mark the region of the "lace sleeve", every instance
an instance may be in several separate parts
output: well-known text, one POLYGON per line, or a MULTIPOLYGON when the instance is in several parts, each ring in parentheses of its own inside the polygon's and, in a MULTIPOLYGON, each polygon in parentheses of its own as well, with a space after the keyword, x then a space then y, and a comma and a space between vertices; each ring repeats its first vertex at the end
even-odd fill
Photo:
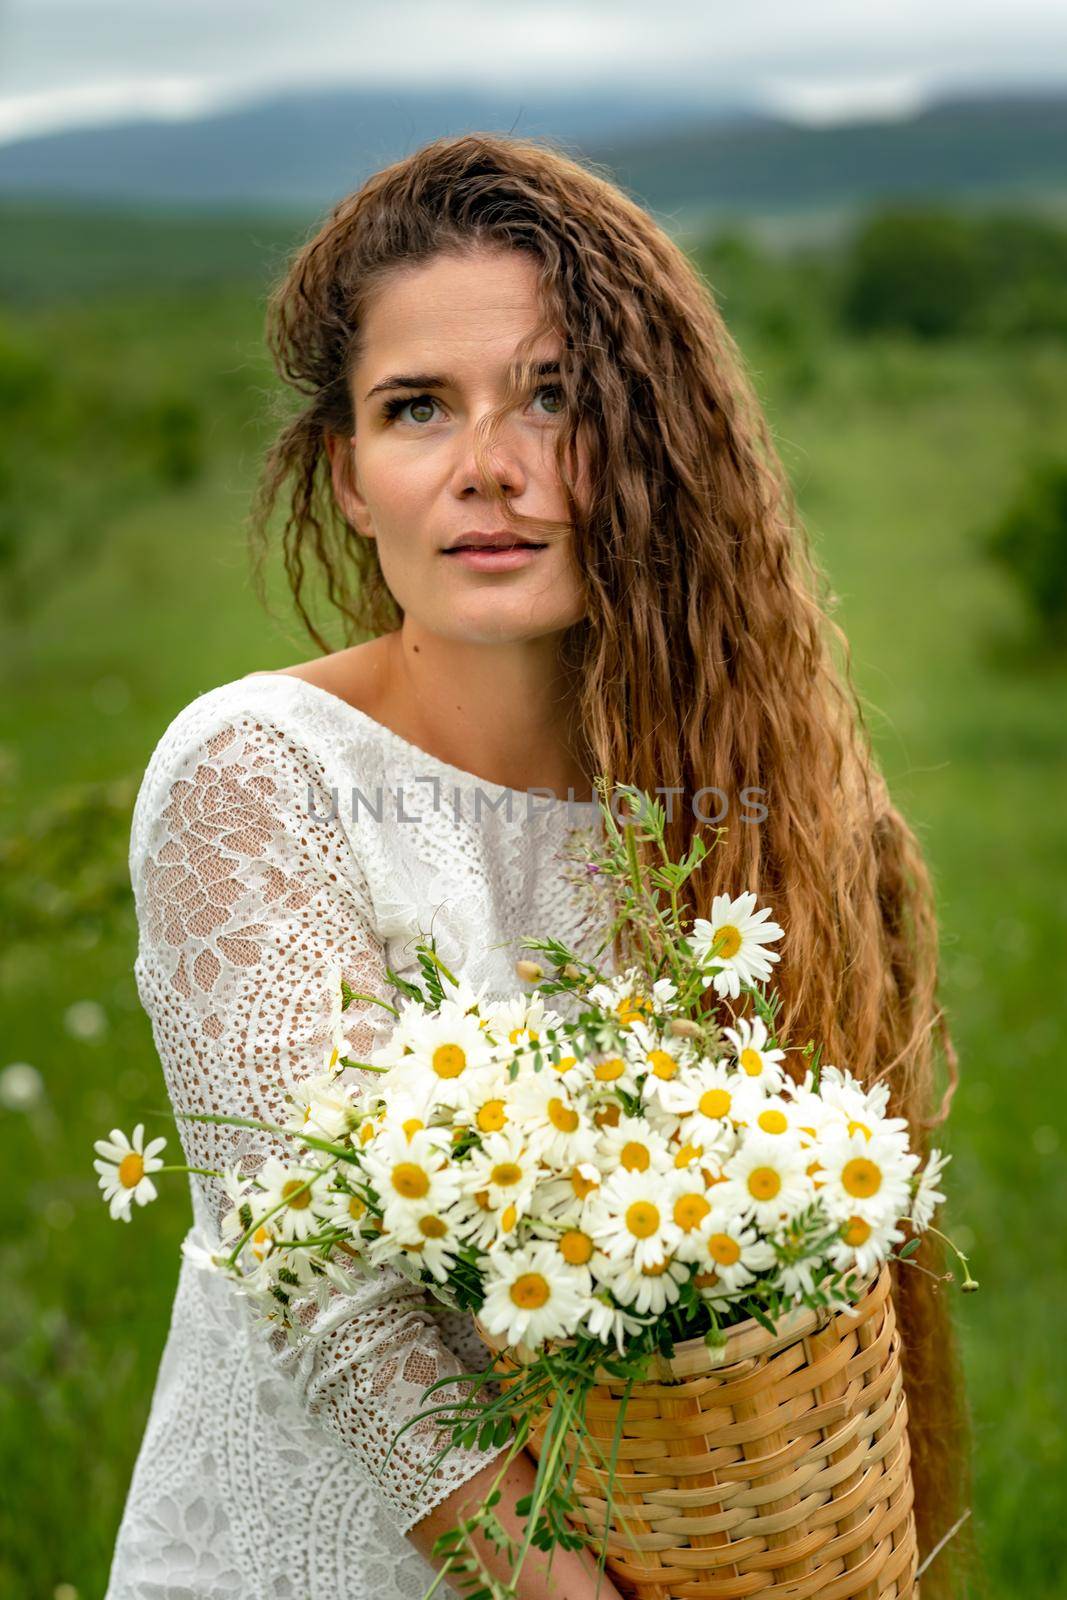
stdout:
MULTIPOLYGON (((321 1069, 330 1009, 328 967, 338 965, 352 988, 395 1000, 385 973, 382 944, 375 935, 367 886, 342 822, 330 819, 329 786, 319 758, 267 718, 252 712, 205 719, 194 703, 171 724, 148 766, 135 809, 130 856, 140 938, 135 973, 175 1110, 220 1112, 280 1123, 292 1116, 283 1091, 321 1069)), ((428 1419, 404 1432, 381 1473, 394 1432, 422 1406, 425 1387, 440 1377, 466 1370, 446 1343, 425 1290, 389 1266, 348 1293, 331 1286, 327 1301, 302 1307, 300 1337, 293 1345, 242 1297, 270 1359, 291 1380, 303 1406, 345 1445, 402 1533, 504 1449, 454 1450, 425 1481, 446 1436, 428 1419)), ((252 1172, 270 1155, 292 1160, 292 1146, 275 1134, 177 1119, 189 1166, 252 1172)), ((194 1176, 190 1178, 195 1220, 213 1245, 230 1199, 220 1179, 194 1176)), ((349 1052, 357 1058, 372 1045, 371 1004, 353 1002, 344 1015, 349 1052)), ((470 1388, 460 1384, 435 1393, 427 1404, 461 1396, 470 1388)))

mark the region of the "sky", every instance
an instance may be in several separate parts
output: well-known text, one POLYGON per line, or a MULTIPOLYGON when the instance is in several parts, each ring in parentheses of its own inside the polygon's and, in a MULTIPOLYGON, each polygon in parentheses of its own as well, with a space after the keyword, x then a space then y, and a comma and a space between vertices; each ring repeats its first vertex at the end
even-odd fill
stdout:
POLYGON ((683 86, 689 92, 744 91, 756 105, 811 124, 911 114, 933 95, 977 90, 1058 88, 1067 83, 1067 8, 1061 0, 904 0, 879 8, 857 0, 643 0, 299 0, 30 0, 0 0, 0 140, 145 116, 188 117, 290 88, 349 85, 573 89, 580 86, 683 86))

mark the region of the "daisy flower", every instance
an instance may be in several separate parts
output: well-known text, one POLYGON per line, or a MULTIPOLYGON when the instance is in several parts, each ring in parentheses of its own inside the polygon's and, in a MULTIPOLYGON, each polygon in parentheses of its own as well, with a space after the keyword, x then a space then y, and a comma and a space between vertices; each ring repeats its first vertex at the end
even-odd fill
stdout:
POLYGON ((665 1087, 660 1098, 665 1108, 680 1119, 678 1129, 682 1141, 696 1144, 707 1150, 723 1154, 731 1152, 737 1142, 737 1127, 752 1116, 764 1098, 761 1090, 725 1062, 715 1063, 705 1060, 683 1068, 678 1077, 665 1087))
POLYGON ((471 1082, 466 1102, 455 1109, 450 1120, 454 1128, 469 1128, 483 1136, 517 1126, 513 1101, 514 1085, 503 1062, 484 1069, 471 1082))
POLYGON ((668 980, 659 980, 653 984, 651 993, 644 991, 647 981, 638 967, 628 967, 625 972, 590 986, 587 1001, 611 1014, 620 1027, 628 1028, 640 1021, 647 1021, 657 1009, 661 1009, 676 992, 674 985, 668 980))
POLYGON ((768 1095, 752 1106, 744 1125, 754 1133, 761 1133, 773 1138, 783 1138, 791 1141, 798 1146, 802 1145, 801 1117, 796 1103, 791 1099, 775 1093, 768 1095))
POLYGON ((678 1259, 687 1263, 701 1258, 703 1230, 713 1208, 705 1185, 698 1170, 689 1174, 689 1183, 678 1191, 673 1202, 672 1218, 680 1230, 680 1239, 675 1252, 678 1259))
POLYGON ((896 1139, 856 1130, 851 1135, 824 1140, 819 1147, 818 1195, 831 1219, 843 1221, 855 1215, 870 1223, 879 1223, 886 1218, 896 1219, 908 1214, 911 1206, 911 1176, 920 1159, 914 1153, 901 1149, 896 1139))
POLYGON ((580 1278, 550 1243, 536 1243, 505 1254, 484 1258, 485 1298, 479 1316, 489 1333, 513 1345, 522 1344, 534 1350, 549 1338, 568 1338, 587 1310, 589 1298, 580 1278))
POLYGON ((688 1184, 683 1174, 651 1167, 646 1170, 617 1170, 607 1179, 590 1205, 590 1231, 607 1254, 616 1262, 632 1261, 636 1267, 655 1266, 677 1247, 683 1233, 673 1217, 674 1200, 688 1184))
POLYGON ((893 1218, 887 1218, 880 1222, 870 1222, 857 1215, 852 1215, 841 1223, 840 1238, 833 1243, 828 1252, 830 1262, 836 1272, 845 1273, 855 1270, 864 1278, 881 1262, 887 1258, 893 1245, 904 1240, 904 1233, 895 1226, 893 1218))
POLYGON ((943 1154, 938 1148, 931 1148, 925 1165, 918 1179, 911 1206, 910 1219, 914 1227, 919 1231, 926 1229, 930 1223, 937 1206, 945 1201, 945 1196, 937 1187, 944 1169, 952 1158, 951 1154, 943 1154))
POLYGON ((94 1148, 102 1159, 93 1162, 104 1201, 109 1203, 110 1218, 130 1221, 132 1203, 142 1207, 157 1197, 157 1190, 148 1175, 161 1169, 163 1164, 158 1155, 167 1142, 165 1137, 157 1137, 144 1146, 144 1125, 138 1122, 130 1140, 120 1128, 112 1128, 109 1139, 94 1141, 94 1148))
POLYGON ((736 1197, 743 1215, 750 1216, 759 1228, 769 1231, 811 1204, 814 1192, 813 1183, 805 1168, 805 1157, 794 1142, 764 1134, 751 1134, 723 1164, 723 1173, 731 1182, 730 1192, 724 1187, 718 1202, 724 1205, 736 1197))
POLYGON ((615 1297, 638 1313, 662 1314, 668 1305, 676 1303, 679 1297, 680 1286, 691 1276, 689 1266, 672 1255, 653 1264, 642 1267, 631 1261, 619 1264, 610 1279, 608 1286, 615 1297))
POLYGON ((589 1088, 604 1091, 625 1092, 632 1095, 637 1093, 637 1069, 633 1061, 626 1056, 608 1052, 599 1052, 592 1058, 589 1079, 589 1088))
POLYGON ((397 1225, 397 1220, 426 1208, 438 1210, 450 1204, 461 1193, 457 1167, 451 1163, 440 1130, 421 1128, 408 1130, 388 1123, 364 1149, 362 1160, 368 1177, 380 1199, 385 1220, 390 1229, 397 1225))
POLYGON ((786 1055, 783 1049, 771 1049, 767 1047, 768 1034, 764 1020, 757 1015, 754 1019, 738 1018, 736 1029, 724 1025, 723 1032, 734 1047, 738 1068, 749 1079, 758 1084, 768 1093, 780 1093, 787 1077, 780 1064, 786 1055))
POLYGON ((462 1192, 476 1201, 482 1209, 492 1214, 500 1231, 510 1234, 516 1226, 519 1218, 529 1211, 539 1173, 538 1159, 517 1133, 506 1131, 487 1135, 480 1149, 472 1149, 459 1170, 462 1192))
POLYGON ((525 994, 520 993, 503 999, 492 1001, 485 1008, 486 1031, 492 1036, 495 1057, 507 1063, 516 1055, 531 1056, 535 1047, 550 1048, 550 1041, 544 1036, 549 1028, 562 1028, 564 1021, 562 1015, 546 1007, 544 997, 537 993, 525 994))
POLYGON ((626 1054, 634 1064, 638 1074, 645 1074, 641 1090, 642 1101, 662 1105, 661 1094, 663 1087, 676 1079, 683 1065, 693 1061, 694 1053, 691 1044, 682 1038, 662 1038, 644 1022, 637 1020, 629 1031, 624 1047, 626 1054))
POLYGON ((594 1159, 600 1135, 589 1116, 572 1098, 558 1076, 541 1072, 529 1072, 520 1075, 513 1087, 512 1100, 516 1120, 528 1145, 546 1164, 557 1170, 570 1169, 579 1163, 594 1159))
POLYGON ((656 1171, 663 1173, 671 1171, 674 1166, 672 1153, 665 1137, 652 1128, 645 1119, 621 1114, 616 1123, 599 1130, 595 1159, 602 1172, 610 1174, 621 1168, 628 1172, 642 1173, 656 1171))
POLYGON ((406 1252, 440 1283, 447 1283, 454 1268, 461 1242, 451 1217, 436 1210, 429 1209, 410 1213, 399 1218, 392 1234, 394 1246, 406 1252))
POLYGON ((555 1178, 543 1176, 536 1188, 531 1207, 531 1216, 563 1225, 572 1225, 582 1218, 587 1200, 602 1185, 603 1175, 596 1163, 586 1161, 578 1164, 569 1173, 555 1178))
POLYGON ((303 1133, 335 1142, 345 1138, 359 1120, 360 1114, 353 1102, 351 1090, 339 1081, 337 1073, 327 1070, 302 1081, 291 1093, 290 1098, 295 1108, 294 1116, 284 1124, 288 1131, 298 1134, 303 1133))
POLYGON ((366 1202, 358 1192, 334 1188, 313 1191, 313 1209, 324 1225, 344 1231, 356 1241, 361 1241, 363 1228, 369 1222, 370 1216, 366 1202))
POLYGON ((850 1136, 858 1131, 869 1139, 876 1132, 891 1138, 901 1150, 907 1149, 908 1141, 908 1124, 905 1118, 887 1118, 884 1113, 888 1102, 889 1090, 887 1085, 880 1085, 868 1092, 848 1073, 820 1083, 819 1098, 824 1106, 823 1136, 839 1135, 850 1136))
POLYGON ((493 1060, 492 1043, 473 1015, 465 1014, 449 1002, 445 1002, 438 1012, 415 1020, 411 1029, 412 1051, 394 1065, 392 1075, 397 1083, 416 1095, 425 1095, 436 1106, 454 1108, 465 1103, 478 1070, 489 1066, 493 1060))
POLYGON ((266 1219, 270 1229, 281 1240, 299 1242, 320 1231, 320 1224, 313 1207, 313 1185, 315 1179, 324 1175, 325 1169, 301 1164, 287 1165, 271 1155, 256 1172, 255 1177, 259 1192, 255 1196, 254 1212, 262 1219, 269 1210, 273 1213, 266 1219))
POLYGON ((768 906, 753 915, 757 896, 751 892, 745 892, 733 900, 726 894, 716 895, 713 900, 710 918, 696 918, 688 942, 699 964, 719 967, 718 971, 707 975, 704 987, 712 985, 720 998, 739 998, 741 983, 753 984, 771 977, 771 963, 780 960, 779 953, 764 949, 767 944, 782 937, 784 930, 776 923, 766 921, 770 914, 768 906))
POLYGON ((714 1206, 700 1228, 695 1242, 697 1249, 691 1258, 699 1263, 702 1288, 713 1295, 734 1295, 751 1284, 758 1273, 767 1271, 775 1265, 777 1258, 773 1248, 745 1219, 735 1213, 714 1206))

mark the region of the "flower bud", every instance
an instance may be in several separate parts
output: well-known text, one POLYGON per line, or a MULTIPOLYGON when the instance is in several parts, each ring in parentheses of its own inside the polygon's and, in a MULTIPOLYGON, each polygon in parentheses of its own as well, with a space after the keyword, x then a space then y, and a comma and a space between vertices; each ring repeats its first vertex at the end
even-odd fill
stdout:
POLYGON ((565 978, 578 980, 582 977, 582 969, 572 962, 569 962, 561 968, 561 976, 565 978))
POLYGON ((700 1025, 687 1018, 673 1018, 669 1024, 668 1032, 676 1037, 693 1038, 700 1038, 704 1031, 700 1025))
POLYGON ((518 977, 527 982, 538 982, 544 975, 544 968, 536 962, 526 959, 516 961, 514 969, 518 977))

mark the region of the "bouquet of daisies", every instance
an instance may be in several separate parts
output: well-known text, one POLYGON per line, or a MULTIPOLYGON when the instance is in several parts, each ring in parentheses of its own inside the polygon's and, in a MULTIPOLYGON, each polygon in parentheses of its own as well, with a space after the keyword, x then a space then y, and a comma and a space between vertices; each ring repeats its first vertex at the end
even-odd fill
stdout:
MULTIPOLYGON (((887 1115, 888 1086, 867 1089, 810 1045, 791 1051, 775 1032, 780 1003, 769 984, 783 930, 750 892, 715 897, 710 915, 685 924, 678 893, 707 851, 699 838, 680 864, 666 857, 663 808, 635 789, 622 791, 634 815, 620 827, 611 804, 601 803, 606 835, 592 867, 612 888, 614 915, 602 951, 625 923, 635 932, 642 959, 609 977, 554 938, 526 938, 515 970, 522 992, 491 997, 443 965, 431 940, 418 945, 421 986, 392 974, 398 1006, 336 984, 333 1040, 321 1073, 303 1084, 284 1131, 293 1144, 291 1161, 269 1160, 250 1178, 220 1173, 234 1203, 224 1219, 222 1252, 184 1245, 206 1269, 230 1274, 295 1343, 301 1337, 294 1307, 388 1264, 471 1316, 491 1349, 509 1351, 522 1375, 502 1394, 490 1368, 470 1375, 470 1394, 460 1405, 432 1405, 404 1426, 434 1415, 445 1437, 438 1461, 455 1446, 513 1442, 500 1476, 552 1396, 523 1547, 516 1552, 492 1510, 497 1494, 439 1546, 452 1582, 467 1575, 494 1596, 499 1587, 478 1560, 470 1535, 479 1524, 508 1546, 518 1572, 530 1544, 577 1548, 585 1541, 567 1522, 578 1458, 606 1471, 609 1508, 614 1465, 583 1424, 584 1403, 599 1373, 638 1382, 653 1352, 671 1356, 676 1341, 702 1338, 715 1357, 734 1325, 752 1318, 772 1332, 794 1309, 847 1310, 888 1258, 908 1259, 944 1197, 938 1187, 948 1157, 933 1149, 921 1167, 903 1119, 887 1115), (356 998, 382 1007, 388 1032, 366 1062, 344 1055, 343 1013, 356 998), (637 866, 639 839, 657 844, 663 863, 648 874, 637 866)), ((153 1197, 161 1139, 145 1147, 140 1126, 131 1144, 118 1130, 97 1145, 101 1187, 115 1217, 153 1197)), ((963 1255, 964 1288, 975 1287, 963 1255)))

